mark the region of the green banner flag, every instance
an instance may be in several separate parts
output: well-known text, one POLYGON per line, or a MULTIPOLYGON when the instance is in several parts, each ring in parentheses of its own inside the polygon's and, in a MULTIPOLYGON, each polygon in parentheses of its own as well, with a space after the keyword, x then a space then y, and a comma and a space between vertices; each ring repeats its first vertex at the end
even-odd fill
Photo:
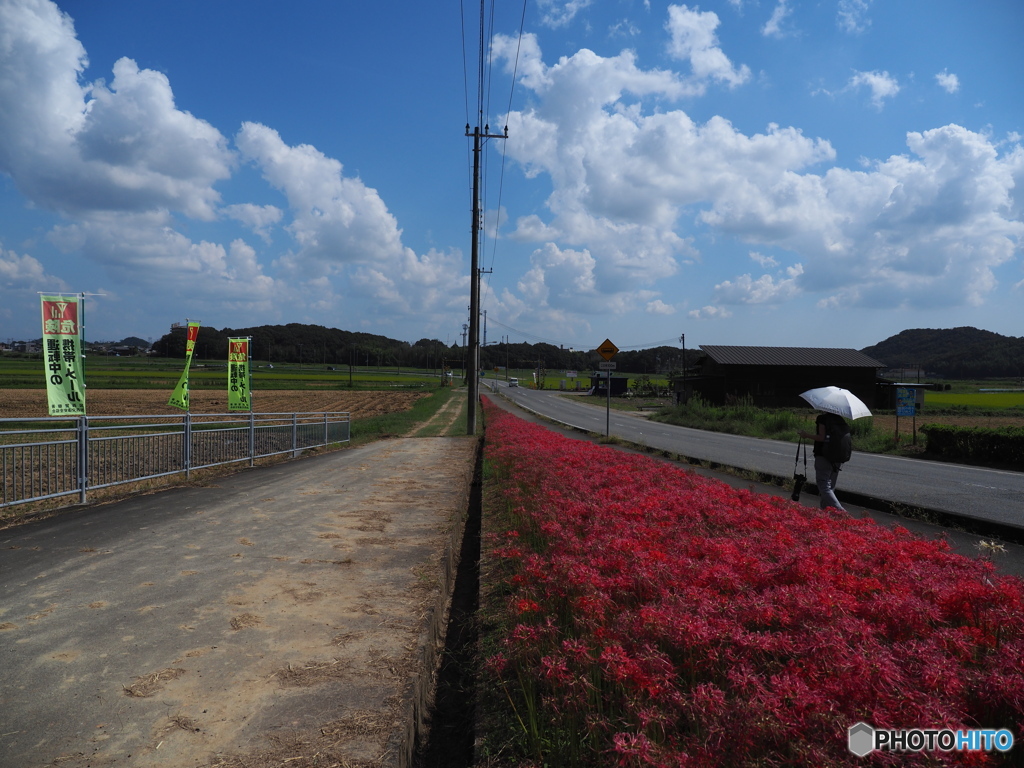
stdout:
POLYGON ((85 415, 85 385, 81 375, 81 347, 80 298, 48 295, 41 295, 45 371, 47 376, 47 392, 49 416, 85 415))
POLYGON ((228 399, 229 411, 251 411, 249 363, 249 338, 245 338, 229 338, 228 355, 228 399))
POLYGON ((186 355, 185 368, 169 400, 168 405, 187 411, 189 410, 189 372, 192 356, 200 326, 200 322, 189 322, 187 328, 186 355))

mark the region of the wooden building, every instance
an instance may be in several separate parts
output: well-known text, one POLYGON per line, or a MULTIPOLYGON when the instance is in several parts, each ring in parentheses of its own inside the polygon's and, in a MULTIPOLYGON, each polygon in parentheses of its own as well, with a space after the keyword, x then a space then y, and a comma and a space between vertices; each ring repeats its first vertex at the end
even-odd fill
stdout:
POLYGON ((765 407, 792 407, 807 406, 798 394, 810 389, 827 386, 836 386, 852 391, 870 408, 875 407, 878 376, 884 364, 854 349, 732 346, 701 345, 702 355, 695 370, 687 370, 687 376, 673 378, 673 387, 678 402, 696 394, 712 405, 722 405, 729 401, 750 397, 755 405, 765 407))
MULTIPOLYGON (((589 394, 605 398, 608 396, 607 388, 609 380, 605 372, 593 372, 590 376, 590 387, 589 394)), ((610 380, 611 392, 611 397, 621 397, 625 395, 628 388, 628 378, 613 376, 610 380)))

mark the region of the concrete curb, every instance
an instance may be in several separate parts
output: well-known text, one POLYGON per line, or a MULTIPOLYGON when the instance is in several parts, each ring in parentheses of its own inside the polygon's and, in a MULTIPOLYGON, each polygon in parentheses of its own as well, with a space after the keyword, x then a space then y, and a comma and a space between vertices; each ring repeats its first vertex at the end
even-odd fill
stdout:
MULTIPOLYGON (((404 700, 401 706, 404 716, 387 741, 383 765, 398 768, 413 768, 418 747, 426 730, 428 715, 432 707, 437 685, 438 669, 446 639, 448 620, 462 546, 472 501, 471 476, 463 506, 453 524, 441 558, 437 599, 423 618, 415 653, 419 673, 408 682, 402 695, 404 700)), ((478 438, 473 467, 474 473, 482 450, 482 439, 478 438)))

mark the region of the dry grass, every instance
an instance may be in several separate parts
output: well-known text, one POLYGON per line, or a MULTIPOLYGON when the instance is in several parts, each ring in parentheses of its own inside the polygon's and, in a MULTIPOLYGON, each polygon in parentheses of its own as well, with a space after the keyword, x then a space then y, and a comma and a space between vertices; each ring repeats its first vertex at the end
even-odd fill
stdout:
POLYGON ((188 717, 182 715, 178 715, 170 718, 171 725, 179 729, 191 732, 199 732, 201 729, 195 721, 188 717))
POLYGON ((329 723, 312 732, 285 732, 271 736, 267 747, 242 755, 221 755, 207 768, 376 768, 385 762, 384 744, 398 722, 396 702, 392 701, 385 710, 356 710, 341 719, 329 723), (354 758, 349 747, 352 742, 375 742, 377 758, 354 758))
POLYGON ((244 613, 234 617, 230 621, 231 628, 236 631, 259 626, 262 622, 262 618, 256 615, 249 613, 244 613))
POLYGON ((345 661, 336 658, 330 661, 320 662, 307 662, 298 666, 289 665, 282 669, 276 671, 273 675, 283 687, 309 687, 326 681, 342 679, 350 673, 345 661))
MULTIPOLYGON (((930 414, 926 412, 916 416, 916 423, 918 428, 925 424, 939 424, 947 426, 978 428, 1020 427, 1024 426, 1024 414, 1009 412, 1005 414, 989 416, 949 414, 930 414)), ((876 415, 872 417, 874 430, 889 433, 895 433, 897 419, 895 415, 876 415)), ((899 427, 901 433, 910 433, 915 421, 915 417, 899 417, 899 427)))
POLYGON ((163 688, 165 683, 178 678, 185 674, 186 670, 179 668, 169 668, 137 678, 135 682, 129 686, 122 686, 125 695, 135 698, 147 698, 163 688))

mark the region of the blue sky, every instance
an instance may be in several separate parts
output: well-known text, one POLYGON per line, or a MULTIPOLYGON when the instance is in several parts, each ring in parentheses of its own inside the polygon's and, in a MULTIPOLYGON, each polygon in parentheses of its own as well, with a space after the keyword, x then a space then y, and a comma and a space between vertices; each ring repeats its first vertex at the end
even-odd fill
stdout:
MULTIPOLYGON (((608 337, 623 349, 671 343, 685 332, 687 343, 863 347, 909 328, 973 326, 1019 337, 1024 317, 1024 115, 1018 91, 1024 75, 1024 6, 1017 0, 972 3, 943 0, 722 0, 697 4, 621 0, 499 0, 489 20, 488 87, 484 121, 510 134, 485 146, 483 297, 488 337, 592 348, 608 337)), ((0 0, 0 340, 39 337, 38 292, 87 292, 87 339, 157 338, 186 317, 218 328, 299 322, 381 334, 411 342, 424 337, 459 342, 468 319, 471 155, 466 123, 476 124, 478 3, 226 0, 0 0)))

